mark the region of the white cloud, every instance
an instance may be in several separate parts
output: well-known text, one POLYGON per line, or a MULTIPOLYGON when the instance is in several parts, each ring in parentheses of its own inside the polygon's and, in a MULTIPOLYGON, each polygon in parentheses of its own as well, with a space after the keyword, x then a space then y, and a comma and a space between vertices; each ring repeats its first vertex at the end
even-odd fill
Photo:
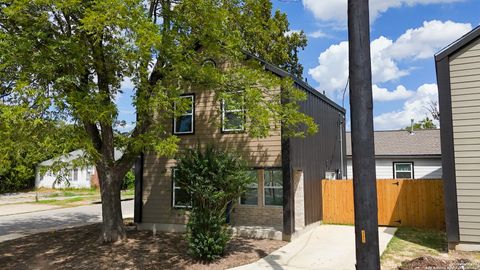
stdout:
POLYGON ((290 30, 286 32, 283 34, 287 37, 291 36, 292 34, 297 33, 297 34, 301 33, 301 30, 290 30))
MULTIPOLYGON (((409 74, 410 68, 400 68, 400 62, 404 63, 409 61, 428 58, 433 58, 434 53, 473 28, 470 24, 466 24, 451 22, 431 21, 429 22, 424 22, 422 27, 413 29, 409 29, 397 39, 395 41, 382 36, 376 39, 371 42, 372 74, 373 83, 379 83, 393 81, 397 80, 409 74)), ((333 45, 320 54, 318 66, 309 70, 309 74, 320 84, 320 89, 325 91, 331 96, 336 98, 344 88, 348 77, 348 42, 346 41, 333 45)))
POLYGON ((390 56, 396 59, 407 59, 405 58, 421 59, 430 58, 439 50, 455 40, 457 38, 471 30, 473 26, 470 24, 458 23, 450 21, 443 22, 436 20, 424 22, 422 27, 413 29, 409 29, 397 39, 390 49, 390 56))
POLYGON ((336 45, 333 45, 319 55, 319 65, 308 72, 313 78, 316 81, 320 84, 321 89, 327 91, 330 96, 345 86, 348 76, 348 42, 344 41, 336 45))
MULTIPOLYGON (((319 20, 326 21, 335 21, 346 22, 347 18, 347 0, 303 0, 304 8, 312 12, 315 17, 319 20)), ((381 14, 391 8, 396 8, 404 6, 411 6, 420 5, 450 3, 464 1, 462 0, 370 0, 370 15, 372 22, 381 14)))
POLYGON ((381 114, 374 117, 375 130, 385 130, 400 129, 410 125, 411 118, 417 122, 422 120, 427 116, 431 118, 428 108, 430 103, 438 100, 438 90, 436 84, 424 84, 417 89, 405 102, 402 108, 398 110, 381 114))
POLYGON ((373 100, 376 101, 386 101, 403 100, 407 99, 411 97, 415 94, 413 91, 408 90, 402 85, 397 86, 396 90, 390 91, 385 88, 381 88, 377 85, 373 85, 373 100))
POLYGON ((323 32, 324 31, 318 30, 307 34, 308 37, 313 38, 319 38, 328 36, 323 32))

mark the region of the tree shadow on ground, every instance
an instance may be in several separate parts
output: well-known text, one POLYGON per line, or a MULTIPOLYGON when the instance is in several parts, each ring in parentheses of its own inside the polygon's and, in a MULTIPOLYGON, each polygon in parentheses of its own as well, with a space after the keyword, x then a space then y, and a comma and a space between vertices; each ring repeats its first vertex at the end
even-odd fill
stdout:
POLYGON ((433 229, 422 229, 406 227, 399 227, 396 233, 395 232, 395 237, 413 243, 417 244, 421 246, 435 250, 439 252, 447 252, 447 245, 446 236, 445 232, 433 229))
POLYGON ((188 247, 183 234, 171 233, 158 233, 154 235, 149 231, 128 231, 128 239, 121 243, 111 244, 98 244, 97 240, 100 233, 100 228, 98 224, 88 226, 32 235, 18 239, 0 243, 0 264, 2 269, 210 269, 223 269, 253 262, 284 245, 286 242, 267 240, 257 240, 242 238, 234 238, 227 248, 225 257, 210 264, 194 261, 187 253, 188 247))

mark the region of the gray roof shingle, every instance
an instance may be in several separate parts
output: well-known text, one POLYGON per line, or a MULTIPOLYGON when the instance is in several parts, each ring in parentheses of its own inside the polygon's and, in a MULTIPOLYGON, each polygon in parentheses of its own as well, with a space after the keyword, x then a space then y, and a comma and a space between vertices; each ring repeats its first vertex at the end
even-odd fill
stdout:
MULTIPOLYGON (((440 132, 439 128, 434 130, 417 130, 412 134, 408 131, 404 130, 392 131, 378 131, 374 132, 375 144, 375 156, 437 156, 441 155, 440 132)), ((347 156, 352 156, 351 147, 351 134, 349 131, 346 135, 346 144, 347 156)))

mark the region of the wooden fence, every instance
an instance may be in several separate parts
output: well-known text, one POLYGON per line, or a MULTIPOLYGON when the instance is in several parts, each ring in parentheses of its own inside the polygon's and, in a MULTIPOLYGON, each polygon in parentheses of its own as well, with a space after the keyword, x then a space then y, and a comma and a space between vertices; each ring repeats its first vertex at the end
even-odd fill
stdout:
MULTIPOLYGON (((377 180, 378 217, 380 226, 405 226, 423 228, 430 228, 443 229, 445 226, 443 192, 443 181, 439 180, 387 180, 377 180)), ((353 180, 322 180, 323 222, 327 223, 342 224, 354 224, 353 180)))

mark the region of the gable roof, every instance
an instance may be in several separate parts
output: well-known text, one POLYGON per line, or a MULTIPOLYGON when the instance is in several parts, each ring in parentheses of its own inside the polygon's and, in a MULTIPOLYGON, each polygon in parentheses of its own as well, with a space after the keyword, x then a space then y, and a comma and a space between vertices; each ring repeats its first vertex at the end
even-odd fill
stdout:
MULTIPOLYGON (((441 156, 440 135, 440 129, 435 129, 433 130, 420 130, 416 131, 412 134, 408 131, 404 130, 388 131, 378 131, 374 132, 375 144, 375 155, 378 156, 441 156)), ((346 135, 346 145, 347 156, 352 156, 351 145, 351 134, 349 131, 346 135)))
MULTIPOLYGON (((48 160, 46 160, 38 164, 38 166, 50 166, 59 161, 67 163, 83 157, 86 155, 85 151, 81 149, 78 149, 66 154, 58 156, 48 160)), ((115 148, 114 155, 115 160, 117 160, 121 158, 123 154, 123 152, 115 148)))
POLYGON ((467 45, 471 42, 479 37, 480 37, 480 26, 478 26, 472 30, 461 37, 446 47, 444 48, 435 55, 435 59, 437 62, 448 56, 449 56, 453 54, 467 45))
POLYGON ((263 59, 252 54, 248 52, 244 51, 244 54, 249 58, 255 59, 261 63, 265 68, 267 70, 277 75, 282 78, 289 77, 294 81, 297 86, 305 91, 310 93, 324 101, 331 106, 335 108, 344 114, 346 113, 346 109, 342 107, 317 90, 301 79, 286 71, 275 65, 270 63, 263 59))

